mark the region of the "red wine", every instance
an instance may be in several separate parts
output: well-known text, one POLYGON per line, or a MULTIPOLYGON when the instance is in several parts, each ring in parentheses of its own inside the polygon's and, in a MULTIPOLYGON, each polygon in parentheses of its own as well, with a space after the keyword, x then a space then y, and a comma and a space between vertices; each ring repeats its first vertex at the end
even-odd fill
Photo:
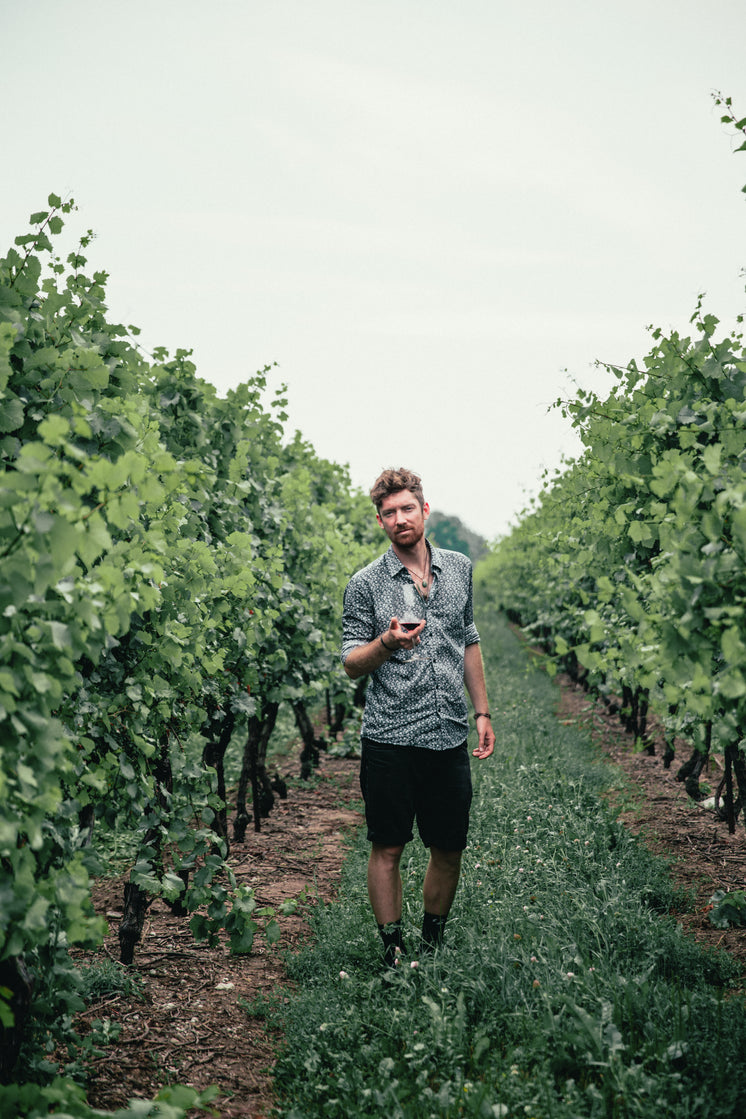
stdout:
POLYGON ((400 626, 403 631, 407 633, 413 631, 421 623, 417 622, 413 623, 408 623, 400 622, 400 626))

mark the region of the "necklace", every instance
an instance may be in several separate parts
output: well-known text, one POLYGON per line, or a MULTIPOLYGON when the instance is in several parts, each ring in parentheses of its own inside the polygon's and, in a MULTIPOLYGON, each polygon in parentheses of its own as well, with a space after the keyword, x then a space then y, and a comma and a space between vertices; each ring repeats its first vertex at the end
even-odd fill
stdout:
MULTIPOLYGON (((431 560, 431 552, 429 546, 426 545, 426 558, 425 571, 421 574, 408 566, 400 559, 400 561, 405 568, 415 579, 420 581, 422 590, 426 591, 429 584, 431 560)), ((415 581, 415 589, 420 590, 415 581)))
POLYGON ((404 565, 407 571, 418 579, 420 580, 422 588, 425 589, 428 587, 428 573, 426 569, 425 574, 421 574, 408 567, 404 565))

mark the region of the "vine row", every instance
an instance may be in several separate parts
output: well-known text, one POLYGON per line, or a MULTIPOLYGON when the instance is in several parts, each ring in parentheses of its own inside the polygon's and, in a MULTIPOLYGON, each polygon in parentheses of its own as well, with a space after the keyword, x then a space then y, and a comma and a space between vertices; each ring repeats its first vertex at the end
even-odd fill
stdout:
POLYGON ((0 263, 0 797, 0 1084, 24 1073, 43 1082, 49 1071, 37 1055, 51 1046, 56 1022, 80 1005, 69 947, 99 943, 105 927, 91 906, 91 876, 100 871, 96 831, 136 831, 140 842, 127 883, 119 932, 122 962, 131 963, 148 906, 157 895, 188 917, 195 937, 214 943, 224 935, 234 952, 248 952, 260 926, 270 940, 278 933, 271 913, 258 910, 251 889, 236 882, 226 859, 230 842, 224 758, 231 743, 240 742, 243 759, 232 836, 241 840, 252 818, 257 829, 279 790, 266 769, 267 743, 282 703, 292 707, 304 740, 304 774, 310 775, 324 741, 316 737, 307 711, 328 701, 340 721, 355 699, 336 666, 342 590, 351 572, 374 555, 367 501, 353 491, 346 468, 319 458, 299 433, 289 434, 282 387, 267 404, 269 367, 247 378, 223 398, 198 375, 187 351, 143 353, 133 329, 108 321, 105 272, 87 273, 88 233, 63 261, 54 245, 75 203, 52 196, 0 263))
MULTIPOLYGON (((615 706, 640 747, 651 751, 650 720, 653 715, 666 731, 666 765, 671 763, 677 738, 695 748, 677 774, 693 797, 700 797, 699 778, 712 751, 721 753, 725 771, 717 792, 732 831, 746 801, 746 358, 739 315, 735 329, 723 337, 717 317, 705 313, 701 296, 691 320, 692 336, 652 329, 653 347, 640 366, 605 367, 617 380, 606 400, 581 389, 573 400, 555 402, 580 434, 584 452, 546 480, 542 493, 477 572, 481 592, 490 596, 545 646, 549 671, 562 670, 615 706)), ((746 119, 736 119, 730 99, 716 93, 715 103, 726 110, 722 119, 741 140, 746 134, 746 119)))

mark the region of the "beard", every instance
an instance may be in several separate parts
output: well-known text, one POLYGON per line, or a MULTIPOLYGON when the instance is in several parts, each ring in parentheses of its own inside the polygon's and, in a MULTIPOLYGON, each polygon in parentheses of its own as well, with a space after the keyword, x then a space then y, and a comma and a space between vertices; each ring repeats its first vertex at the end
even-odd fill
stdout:
POLYGON ((425 533, 425 525, 418 525, 410 526, 405 530, 398 532, 396 530, 391 538, 392 542, 400 544, 400 546, 410 549, 416 547, 424 537, 425 533))

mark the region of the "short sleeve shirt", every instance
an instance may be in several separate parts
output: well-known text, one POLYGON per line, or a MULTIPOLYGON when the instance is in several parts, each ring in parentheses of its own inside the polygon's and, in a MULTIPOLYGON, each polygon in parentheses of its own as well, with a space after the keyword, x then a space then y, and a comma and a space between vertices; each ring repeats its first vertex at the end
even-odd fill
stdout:
MULTIPOLYGON (((473 618, 472 565, 467 555, 430 546, 433 579, 426 602, 426 625, 417 651, 427 654, 427 660, 408 660, 406 651, 397 651, 369 676, 361 735, 380 742, 442 750, 459 746, 467 738, 468 714, 464 688, 464 648, 480 640, 473 618)), ((355 575, 348 584, 344 595, 342 663, 354 648, 366 644, 387 630, 392 617, 402 615, 401 587, 413 580, 391 547, 387 552, 355 575)))

